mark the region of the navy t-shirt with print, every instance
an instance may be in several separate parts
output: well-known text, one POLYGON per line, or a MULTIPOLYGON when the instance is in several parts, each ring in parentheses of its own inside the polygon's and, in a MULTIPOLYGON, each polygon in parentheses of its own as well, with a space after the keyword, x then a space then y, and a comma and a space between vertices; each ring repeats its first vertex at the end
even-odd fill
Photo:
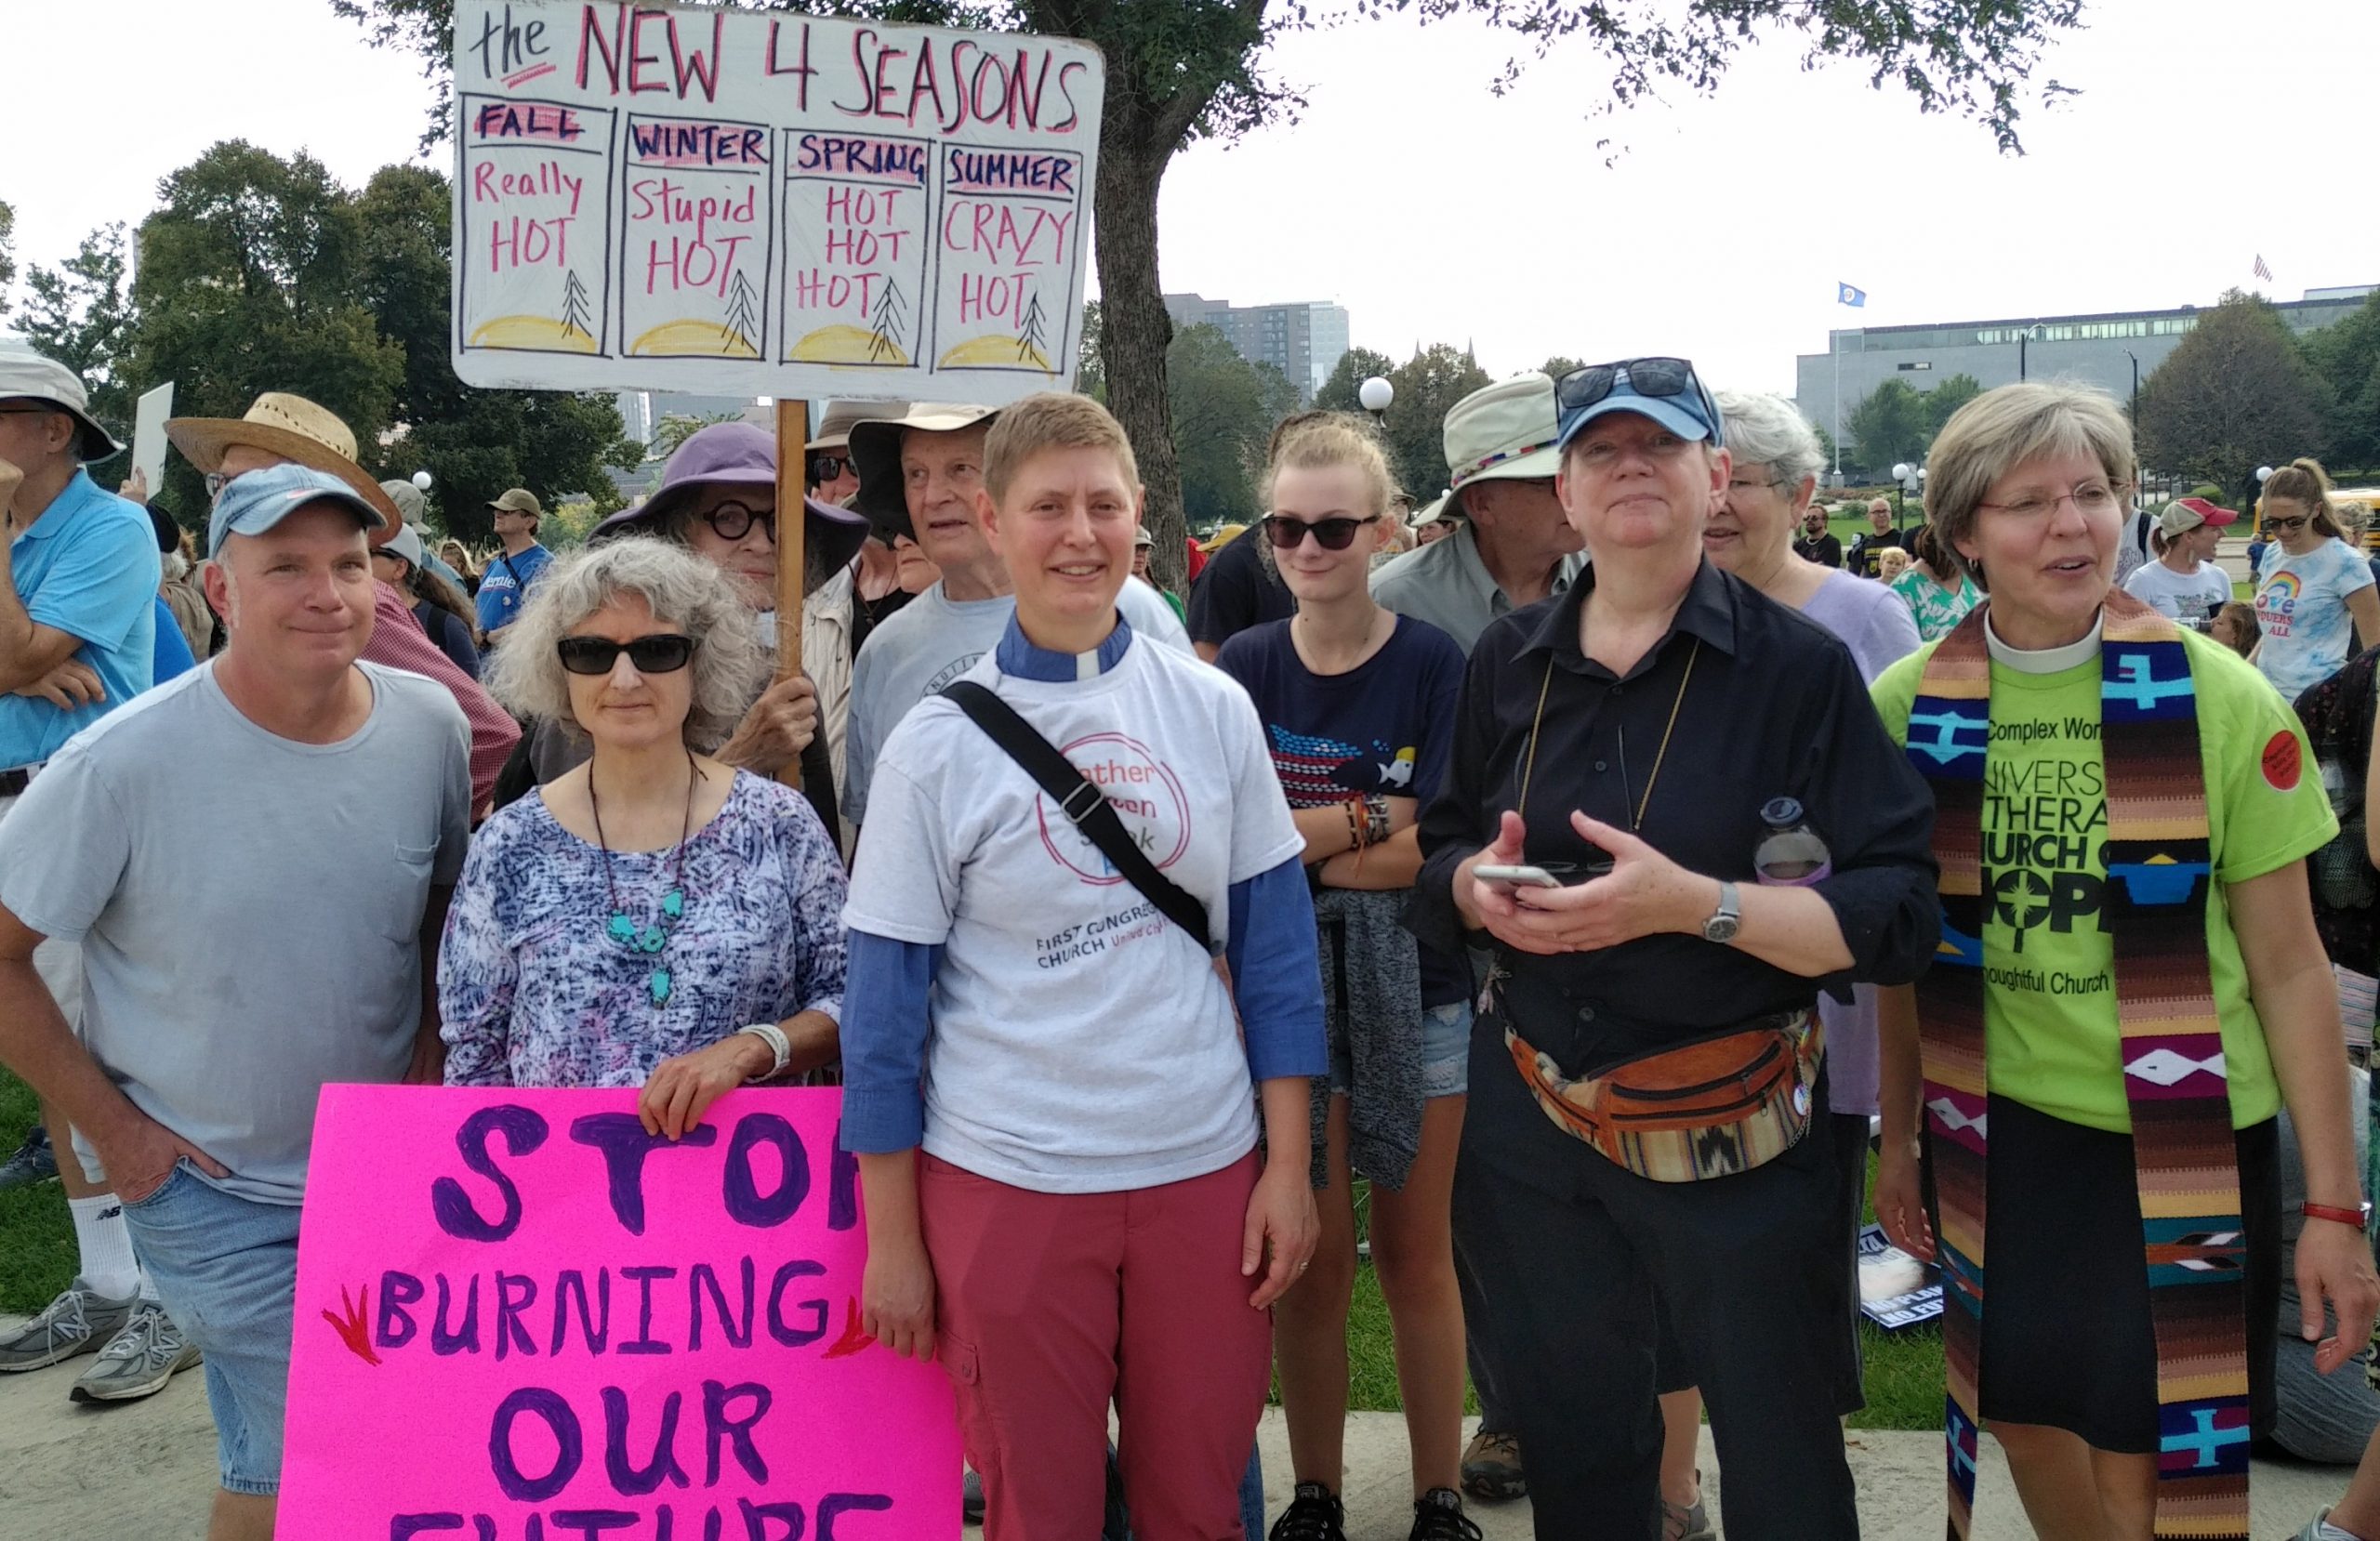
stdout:
MULTIPOLYGON (((1321 807, 1372 794, 1431 800, 1445 781, 1465 662, 1461 650, 1441 629, 1402 616, 1387 641, 1370 659, 1343 675, 1317 676, 1305 666, 1291 641, 1289 620, 1271 622, 1239 633, 1224 644, 1215 663, 1247 689, 1263 723, 1273 761, 1291 808, 1321 807)), ((1466 962, 1423 945, 1421 950, 1422 1003, 1430 1007, 1466 1001, 1472 993, 1466 962)))

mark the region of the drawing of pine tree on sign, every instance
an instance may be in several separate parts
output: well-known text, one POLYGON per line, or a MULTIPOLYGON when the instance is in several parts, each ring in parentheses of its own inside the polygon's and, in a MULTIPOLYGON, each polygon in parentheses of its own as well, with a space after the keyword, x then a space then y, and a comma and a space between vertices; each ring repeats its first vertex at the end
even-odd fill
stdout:
POLYGON ((868 351, 868 362, 906 363, 906 356, 895 338, 904 324, 904 299, 897 283, 887 281, 871 321, 872 330, 868 351))
POLYGON ((1020 362, 1033 362, 1047 368, 1045 350, 1042 346, 1042 328, 1046 321, 1038 290, 1031 297, 1017 337, 1018 349, 1017 356, 1020 362))
POLYGON ((735 272, 731 285, 729 311, 726 323, 721 329, 723 351, 742 351, 749 356, 758 357, 760 349, 751 339, 756 330, 755 318, 757 296, 745 273, 740 270, 735 272))
POLYGON ((565 336, 575 332, 591 344, 594 339, 589 324, 588 295, 574 269, 566 274, 562 323, 562 330, 565 336))

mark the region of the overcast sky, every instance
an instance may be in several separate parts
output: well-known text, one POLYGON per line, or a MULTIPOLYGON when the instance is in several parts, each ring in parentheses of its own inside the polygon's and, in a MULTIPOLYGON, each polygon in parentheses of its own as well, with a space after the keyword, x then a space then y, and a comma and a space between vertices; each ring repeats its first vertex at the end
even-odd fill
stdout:
MULTIPOLYGON (((2380 282, 2380 202, 2371 195, 2380 133, 2369 67, 2380 55, 2380 5, 2369 0, 2101 0, 2043 70, 2085 94, 2026 116, 2024 157, 2001 156, 1977 124, 1918 114, 1911 99, 1845 65, 1805 75, 1784 38, 1747 54, 1718 91, 1590 121, 1605 75, 1593 54, 1571 48, 1530 67, 1514 94, 1488 91, 1510 42, 1466 24, 1370 23, 1288 40, 1274 62, 1310 99, 1302 118, 1230 148, 1199 146, 1174 162, 1160 207, 1164 285, 1248 303, 1329 298, 1350 309, 1354 341, 1402 360, 1417 341, 1471 342, 1490 372, 1506 375, 1558 353, 1593 360, 1651 351, 1687 353, 1718 382, 1791 390, 1795 353, 1825 351, 1830 325, 1966 321, 2211 303, 2235 284, 2294 299, 2309 287, 2380 282), (1833 304, 1837 280, 1868 291, 1864 311, 1833 304), (1609 135, 1630 147, 1609 170, 1594 144, 1609 135), (2252 279, 2260 253, 2276 281, 2252 279)), ((413 57, 376 51, 323 0, 112 0, 105 7, 7 5, 11 87, 0 96, 0 128, 18 149, 0 168, 0 197, 16 206, 19 266, 60 261, 94 225, 146 216, 159 178, 223 138, 315 154, 350 186, 415 151, 429 89, 413 57)))

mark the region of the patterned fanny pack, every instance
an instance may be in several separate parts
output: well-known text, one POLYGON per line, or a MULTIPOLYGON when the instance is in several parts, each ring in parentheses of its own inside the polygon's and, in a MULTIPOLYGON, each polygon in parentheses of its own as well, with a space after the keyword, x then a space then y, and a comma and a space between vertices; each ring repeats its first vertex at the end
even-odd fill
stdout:
POLYGON ((1600 1073, 1572 1080, 1508 1025, 1503 1029, 1506 1047, 1542 1111, 1555 1126, 1625 1169, 1651 1180, 1676 1183, 1718 1178, 1759 1167, 1797 1144, 1808 1127, 1823 1047, 1823 1029, 1814 1009, 1762 1019, 1757 1024, 1620 1061, 1600 1073))

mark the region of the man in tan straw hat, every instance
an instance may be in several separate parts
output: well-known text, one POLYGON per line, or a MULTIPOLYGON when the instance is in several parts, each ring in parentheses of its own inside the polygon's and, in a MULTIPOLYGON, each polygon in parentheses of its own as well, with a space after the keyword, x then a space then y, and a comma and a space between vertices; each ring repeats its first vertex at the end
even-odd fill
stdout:
POLYGON ((487 505, 501 550, 487 565, 475 602, 484 646, 495 646, 512 623, 532 588, 554 557, 536 538, 542 521, 542 507, 537 498, 525 488, 511 488, 487 505))
POLYGON ((1554 494, 1556 470, 1554 390, 1551 377, 1533 372, 1474 391, 1449 409, 1443 426, 1444 447, 1451 470, 1451 489, 1438 517, 1460 513, 1463 521, 1452 533, 1382 567, 1373 577, 1373 595, 1382 606, 1444 629, 1468 652, 1479 634, 1494 618, 1566 587, 1580 565, 1580 542, 1554 494))
MULTIPOLYGON (((913 402, 896 416, 861 421, 850 430, 850 446, 861 479, 857 508, 888 544, 895 535, 912 537, 941 571, 941 580, 879 626, 854 663, 840 810, 854 827, 862 822, 876 755, 908 709, 961 674, 997 643, 1014 610, 1013 587, 1005 562, 989 544, 976 516, 975 496, 982 488, 985 437, 998 409, 976 405, 913 402)), ((1127 577, 1117 601, 1118 612, 1136 632, 1187 652, 1190 642, 1181 624, 1150 586, 1127 577)))
MULTIPOLYGON (((392 539, 403 522, 403 512, 383 488, 355 461, 356 438, 342 419, 318 404, 298 396, 267 391, 238 419, 177 418, 166 422, 167 437, 205 477, 209 494, 219 502, 223 488, 242 475, 284 464, 298 464, 340 479, 383 518, 383 523, 367 533, 374 547, 392 539)), ((474 813, 486 808, 505 762, 521 735, 519 724, 432 642, 412 612, 410 599, 385 583, 375 583, 375 621, 362 655, 364 661, 423 674, 445 686, 463 711, 471 734, 469 763, 474 813)))

